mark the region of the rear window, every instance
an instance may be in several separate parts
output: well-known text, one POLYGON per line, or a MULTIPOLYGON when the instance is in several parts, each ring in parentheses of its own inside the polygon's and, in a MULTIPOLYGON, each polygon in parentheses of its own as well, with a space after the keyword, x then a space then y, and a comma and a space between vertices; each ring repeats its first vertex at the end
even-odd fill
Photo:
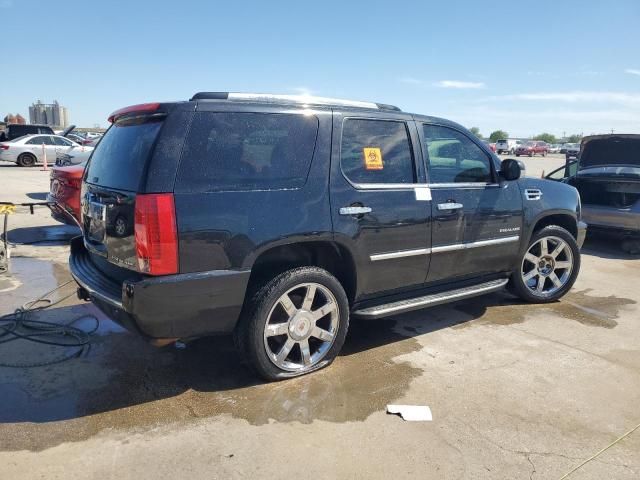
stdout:
POLYGON ((129 191, 135 191, 139 189, 144 168, 162 124, 162 119, 149 119, 144 117, 112 125, 94 151, 91 157, 86 178, 87 182, 105 187, 129 191))
POLYGON ((175 189, 179 193, 238 190, 300 188, 306 181, 313 156, 318 128, 318 121, 315 116, 298 114, 226 113, 198 112, 194 117, 185 145, 175 189))

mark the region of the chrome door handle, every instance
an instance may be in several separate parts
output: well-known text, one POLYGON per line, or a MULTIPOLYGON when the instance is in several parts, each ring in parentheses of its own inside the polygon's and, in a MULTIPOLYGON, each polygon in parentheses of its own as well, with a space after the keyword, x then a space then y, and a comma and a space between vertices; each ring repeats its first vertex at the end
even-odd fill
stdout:
POLYGON ((369 213, 373 211, 370 207, 358 206, 351 206, 349 207, 342 207, 339 211, 340 215, 359 215, 369 213))
POLYGON ((463 208, 463 204, 459 203, 449 202, 445 203, 441 203, 437 205, 438 210, 454 210, 463 208))

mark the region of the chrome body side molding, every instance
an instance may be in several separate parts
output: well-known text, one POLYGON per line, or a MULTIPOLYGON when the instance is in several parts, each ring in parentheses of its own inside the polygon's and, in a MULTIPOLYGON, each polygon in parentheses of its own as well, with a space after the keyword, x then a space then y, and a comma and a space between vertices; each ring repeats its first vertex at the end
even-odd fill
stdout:
POLYGON ((499 238, 479 241, 439 246, 428 248, 409 250, 404 250, 374 254, 370 256, 370 261, 376 261, 422 255, 426 255, 434 253, 438 253, 491 246, 519 241, 520 237, 518 234, 513 236, 503 237, 499 238))

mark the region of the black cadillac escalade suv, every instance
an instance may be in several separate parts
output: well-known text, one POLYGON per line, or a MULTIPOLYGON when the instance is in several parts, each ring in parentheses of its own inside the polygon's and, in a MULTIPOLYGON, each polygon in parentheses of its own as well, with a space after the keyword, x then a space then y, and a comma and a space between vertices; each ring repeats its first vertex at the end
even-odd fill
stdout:
POLYGON ((585 233, 577 190, 567 185, 542 179, 520 178, 522 164, 512 159, 501 161, 467 130, 447 120, 402 112, 396 106, 321 98, 213 92, 198 94, 186 102, 141 104, 115 111, 108 120, 113 124, 91 156, 82 185, 82 236, 72 240, 70 264, 81 298, 91 300, 116 321, 159 345, 210 334, 233 333, 240 350, 257 373, 269 380, 298 376, 326 366, 336 357, 345 340, 350 316, 374 319, 507 288, 528 302, 541 303, 557 300, 572 287, 580 267, 580 248, 585 233))

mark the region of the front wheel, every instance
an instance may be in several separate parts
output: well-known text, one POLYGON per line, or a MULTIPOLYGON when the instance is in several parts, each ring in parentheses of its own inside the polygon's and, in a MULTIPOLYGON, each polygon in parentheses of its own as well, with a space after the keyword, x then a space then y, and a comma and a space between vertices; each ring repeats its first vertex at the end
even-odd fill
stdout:
POLYGON ((580 269, 580 252, 575 239, 568 231, 559 226, 552 225, 535 232, 526 251, 522 257, 517 268, 512 272, 509 287, 512 292, 524 300, 534 303, 547 303, 555 301, 565 295, 575 282, 580 269))
POLYGON ((349 323, 349 306, 347 296, 339 281, 325 270, 315 267, 301 267, 286 271, 266 283, 253 297, 246 306, 235 332, 236 344, 252 369, 263 378, 271 381, 299 376, 328 366, 339 353, 345 340, 349 323))
POLYGON ((36 157, 33 155, 29 153, 23 153, 18 157, 17 162, 19 166, 26 167, 32 167, 36 162, 36 157))

